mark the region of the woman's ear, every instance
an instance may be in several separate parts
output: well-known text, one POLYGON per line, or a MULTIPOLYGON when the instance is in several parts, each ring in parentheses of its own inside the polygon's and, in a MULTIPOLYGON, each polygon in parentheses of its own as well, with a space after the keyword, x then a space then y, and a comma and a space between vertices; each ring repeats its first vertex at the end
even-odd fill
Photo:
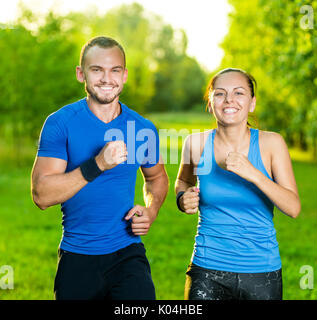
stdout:
POLYGON ((256 104, 256 98, 255 95, 252 99, 249 110, 249 112, 254 112, 256 104))
POLYGON ((209 113, 213 114, 212 106, 210 101, 209 99, 206 107, 206 111, 210 112, 209 113))

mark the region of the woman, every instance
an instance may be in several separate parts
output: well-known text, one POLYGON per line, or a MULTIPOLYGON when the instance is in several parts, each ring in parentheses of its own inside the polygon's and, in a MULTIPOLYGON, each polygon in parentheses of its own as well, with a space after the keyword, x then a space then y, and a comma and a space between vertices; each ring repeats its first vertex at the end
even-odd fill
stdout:
POLYGON ((200 213, 198 227, 192 259, 186 274, 185 299, 201 299, 212 300, 239 299, 278 300, 282 299, 282 284, 281 263, 276 235, 272 219, 274 205, 287 215, 294 218, 298 216, 300 209, 300 202, 287 146, 280 134, 252 129, 248 123, 248 113, 254 111, 256 103, 255 90, 256 82, 252 76, 240 69, 223 69, 211 80, 206 93, 209 111, 216 117, 217 129, 187 136, 184 144, 181 163, 175 186, 177 197, 177 204, 180 210, 188 214, 195 214, 199 209, 200 213), (195 186, 198 179, 199 188, 195 186))

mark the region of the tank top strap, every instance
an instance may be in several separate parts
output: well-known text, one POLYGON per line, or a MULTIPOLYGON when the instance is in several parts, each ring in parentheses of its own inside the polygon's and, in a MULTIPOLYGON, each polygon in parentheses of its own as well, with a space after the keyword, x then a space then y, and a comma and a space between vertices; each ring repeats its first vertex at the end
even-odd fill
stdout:
POLYGON ((250 128, 250 142, 248 154, 248 160, 252 162, 251 160, 254 159, 258 158, 259 154, 258 155, 259 150, 258 135, 258 130, 256 129, 250 128))
POLYGON ((250 128, 251 137, 250 138, 250 144, 248 158, 251 163, 264 174, 270 179, 272 180, 272 179, 268 173, 263 163, 259 144, 259 130, 250 128))
POLYGON ((206 175, 210 174, 212 168, 213 156, 213 142, 215 133, 215 129, 213 129, 208 135, 197 167, 197 171, 196 174, 199 175, 206 175))
POLYGON ((208 135, 207 139, 206 140, 203 153, 204 153, 204 158, 206 153, 206 156, 208 153, 208 158, 211 162, 213 151, 213 142, 216 130, 214 128, 208 135))

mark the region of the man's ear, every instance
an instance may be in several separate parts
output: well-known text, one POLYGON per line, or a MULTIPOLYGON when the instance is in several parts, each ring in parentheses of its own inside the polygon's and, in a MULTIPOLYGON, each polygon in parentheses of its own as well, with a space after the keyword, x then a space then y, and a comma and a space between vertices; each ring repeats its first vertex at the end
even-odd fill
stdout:
POLYGON ((125 69, 124 72, 123 79, 123 83, 126 83, 128 76, 128 69, 125 69))
POLYGON ((85 79, 85 75, 83 69, 79 66, 77 66, 76 69, 76 76, 77 80, 81 83, 84 83, 85 79))

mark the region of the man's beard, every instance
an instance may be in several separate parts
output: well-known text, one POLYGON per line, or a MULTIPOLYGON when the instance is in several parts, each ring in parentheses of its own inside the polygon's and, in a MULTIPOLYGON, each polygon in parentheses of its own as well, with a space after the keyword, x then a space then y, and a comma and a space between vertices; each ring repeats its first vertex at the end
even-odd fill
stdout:
POLYGON ((115 94, 113 96, 102 98, 95 92, 89 88, 89 87, 86 82, 85 85, 85 90, 90 97, 94 100, 100 104, 109 104, 115 100, 121 93, 122 89, 120 90, 115 94))

